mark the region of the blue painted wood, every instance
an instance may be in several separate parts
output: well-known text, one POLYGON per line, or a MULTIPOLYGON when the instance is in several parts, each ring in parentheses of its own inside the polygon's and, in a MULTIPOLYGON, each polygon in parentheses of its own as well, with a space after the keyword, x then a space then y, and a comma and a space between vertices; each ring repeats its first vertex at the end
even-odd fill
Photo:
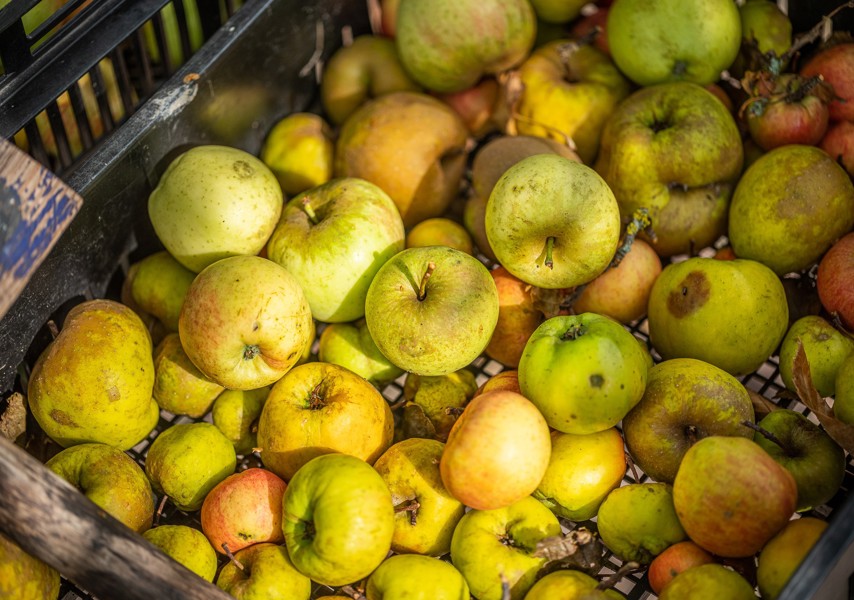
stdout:
POLYGON ((26 285, 34 271, 42 262, 82 205, 82 198, 48 169, 5 140, 0 140, 0 319, 4 315, 26 285))

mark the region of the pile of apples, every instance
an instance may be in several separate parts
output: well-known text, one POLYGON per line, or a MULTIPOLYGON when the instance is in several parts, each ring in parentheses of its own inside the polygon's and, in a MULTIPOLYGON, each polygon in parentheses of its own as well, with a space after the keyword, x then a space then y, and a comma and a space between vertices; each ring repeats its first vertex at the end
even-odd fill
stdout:
MULTIPOLYGON (((596 3, 548 0, 389 0, 373 5, 376 29, 334 52, 323 71, 320 112, 285 115, 270 132, 259 156, 224 146, 198 146, 174 158, 148 199, 149 218, 164 249, 130 266, 121 301, 92 300, 74 308, 30 375, 29 408, 46 434, 63 448, 46 465, 179 562, 238 598, 309 598, 319 585, 340 597, 508 600, 620 598, 621 576, 638 571, 659 598, 775 598, 828 524, 810 511, 839 497, 854 432, 854 154, 854 43, 845 39, 794 41, 788 17, 771 0, 619 0, 596 3), (777 363, 785 392, 774 403, 744 386, 751 373, 777 363), (154 524, 157 498, 198 517, 200 526, 154 524), (188 417, 155 434, 141 467, 125 453, 151 436, 162 414, 188 417), (624 565, 614 578, 601 578, 608 552, 624 565), (470 368, 487 357, 502 367, 491 377, 470 368), (235 473, 240 457, 257 456, 258 465, 235 473), (795 400, 812 409, 816 421, 791 408, 795 400), (392 381, 402 387, 401 398, 384 397, 392 381), (631 331, 648 331, 650 346, 631 331)), ((18 570, 44 583, 44 598, 56 597, 58 574, 32 565, 18 570)))

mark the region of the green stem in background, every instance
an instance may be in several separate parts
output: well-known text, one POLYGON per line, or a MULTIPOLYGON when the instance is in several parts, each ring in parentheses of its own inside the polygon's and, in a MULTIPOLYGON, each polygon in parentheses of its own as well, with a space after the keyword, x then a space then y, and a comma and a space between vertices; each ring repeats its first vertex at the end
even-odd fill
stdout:
POLYGON ((417 296, 419 301, 423 301, 426 297, 427 293, 427 289, 426 289, 428 281, 437 266, 432 261, 428 263, 427 268, 421 280, 417 296))
POLYGON ((310 204, 310 199, 306 195, 301 201, 301 205, 304 211, 307 215, 312 223, 316 225, 319 221, 316 214, 310 204))
POLYGON ((545 259, 544 263, 548 268, 553 269, 554 264, 553 261, 553 256, 552 256, 554 244, 556 240, 555 236, 551 236, 546 239, 545 255, 545 259))

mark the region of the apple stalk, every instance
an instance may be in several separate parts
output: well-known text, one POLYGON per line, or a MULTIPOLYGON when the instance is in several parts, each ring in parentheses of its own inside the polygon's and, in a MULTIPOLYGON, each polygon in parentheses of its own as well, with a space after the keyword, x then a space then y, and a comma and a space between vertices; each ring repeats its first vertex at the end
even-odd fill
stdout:
POLYGON ((435 270, 436 264, 432 261, 428 263, 427 268, 421 280, 418 291, 417 295, 418 301, 425 301, 427 294, 427 283, 435 270))
POLYGON ((741 424, 759 433, 764 437, 781 448, 788 457, 794 457, 798 454, 795 452, 774 434, 757 424, 747 421, 742 421, 741 424))

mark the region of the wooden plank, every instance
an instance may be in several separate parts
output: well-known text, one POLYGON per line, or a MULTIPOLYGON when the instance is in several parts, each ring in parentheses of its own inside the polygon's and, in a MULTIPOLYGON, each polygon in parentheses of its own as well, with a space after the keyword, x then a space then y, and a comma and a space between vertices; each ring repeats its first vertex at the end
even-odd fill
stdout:
POLYGON ((42 262, 77 213, 82 203, 82 198, 48 169, 6 140, 0 139, 0 319, 4 316, 26 285, 31 276, 42 262))
POLYGON ((167 556, 141 536, 106 513, 82 494, 12 442, 0 435, 0 531, 29 553, 57 569, 61 574, 101 600, 230 600, 231 596, 198 576, 167 556))

